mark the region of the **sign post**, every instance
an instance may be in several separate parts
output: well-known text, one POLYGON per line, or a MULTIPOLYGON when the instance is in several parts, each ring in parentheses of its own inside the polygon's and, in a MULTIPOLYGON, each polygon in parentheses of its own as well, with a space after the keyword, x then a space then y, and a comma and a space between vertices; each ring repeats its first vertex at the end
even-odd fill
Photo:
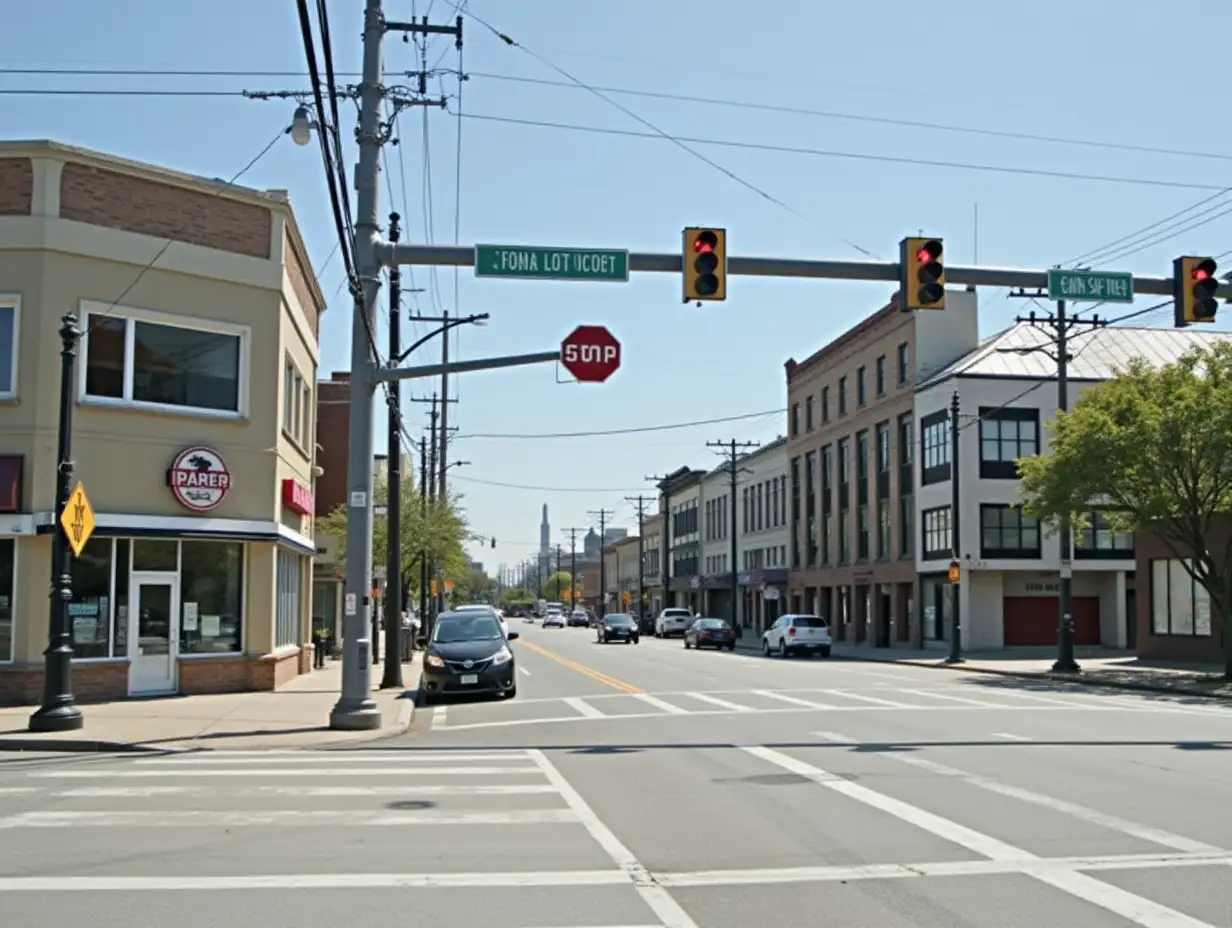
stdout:
POLYGON ((1134 298, 1133 275, 1128 273, 1082 270, 1070 270, 1053 268, 1047 271, 1048 297, 1051 301, 1067 300, 1072 301, 1116 303, 1132 303, 1134 298))
POLYGON ((580 325, 563 340, 561 347, 561 364, 580 382, 603 383, 621 366, 621 344, 605 326, 580 325))
POLYGON ((629 252, 625 250, 561 248, 535 246, 477 245, 473 248, 475 276, 481 278, 530 279, 614 282, 627 282, 629 278, 629 252))

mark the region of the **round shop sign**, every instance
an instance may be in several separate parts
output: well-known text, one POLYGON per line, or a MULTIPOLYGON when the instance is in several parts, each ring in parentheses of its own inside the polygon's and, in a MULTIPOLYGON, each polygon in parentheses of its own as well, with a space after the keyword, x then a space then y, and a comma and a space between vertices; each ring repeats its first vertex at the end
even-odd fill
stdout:
POLYGON ((168 484, 177 500, 185 507, 196 512, 207 512, 217 507, 224 499, 231 488, 233 480, 231 472, 219 454, 212 449, 198 446, 181 451, 175 458, 167 475, 168 484))

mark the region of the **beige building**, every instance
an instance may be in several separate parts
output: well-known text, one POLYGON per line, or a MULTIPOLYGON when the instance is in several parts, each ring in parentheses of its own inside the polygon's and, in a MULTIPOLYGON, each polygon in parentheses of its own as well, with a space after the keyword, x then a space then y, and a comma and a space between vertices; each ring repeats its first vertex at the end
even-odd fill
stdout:
POLYGON ((0 700, 36 703, 41 692, 54 512, 62 314, 71 312, 83 330, 72 388, 74 477, 85 485, 97 524, 81 555, 72 560, 73 595, 68 611, 74 652, 73 685, 79 699, 272 688, 312 666, 309 640, 319 316, 326 308, 285 193, 247 189, 46 141, 0 143, 0 455, 0 700))
POLYGON ((604 577, 605 589, 604 593, 605 611, 608 613, 632 611, 637 597, 638 552, 638 536, 626 536, 603 547, 604 577))

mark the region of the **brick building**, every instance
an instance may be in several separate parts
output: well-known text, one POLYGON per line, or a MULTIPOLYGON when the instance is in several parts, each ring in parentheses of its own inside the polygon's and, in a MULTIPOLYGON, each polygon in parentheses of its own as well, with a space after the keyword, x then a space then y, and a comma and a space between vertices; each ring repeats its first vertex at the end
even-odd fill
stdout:
POLYGON ((918 530, 914 518, 916 431, 913 419, 914 389, 920 379, 940 370, 979 342, 976 294, 951 290, 945 310, 907 314, 898 312, 896 299, 801 362, 787 360, 789 481, 791 524, 789 539, 789 596, 792 611, 811 612, 828 618, 837 640, 884 647, 913 645, 918 643, 916 550, 918 530))
MULTIPOLYGON (((1131 643, 1141 658, 1170 661, 1223 664, 1227 643, 1224 639, 1221 615, 1204 588, 1190 577, 1183 563, 1161 537, 1150 531, 1140 531, 1134 534, 1136 576, 1140 592, 1135 601, 1136 641, 1131 643)), ((1206 549, 1218 555, 1226 549, 1232 529, 1232 520, 1224 520, 1212 531, 1206 549)))
POLYGON ((95 513, 93 534, 71 564, 73 587, 69 610, 76 693, 83 699, 272 688, 312 666, 309 639, 310 560, 314 545, 315 392, 319 317, 326 308, 285 192, 248 189, 53 142, 0 142, 0 482, 0 700, 31 702, 41 693, 55 512, 55 446, 60 388, 59 330, 64 312, 73 313, 82 332, 73 391, 75 477, 85 485, 95 513))

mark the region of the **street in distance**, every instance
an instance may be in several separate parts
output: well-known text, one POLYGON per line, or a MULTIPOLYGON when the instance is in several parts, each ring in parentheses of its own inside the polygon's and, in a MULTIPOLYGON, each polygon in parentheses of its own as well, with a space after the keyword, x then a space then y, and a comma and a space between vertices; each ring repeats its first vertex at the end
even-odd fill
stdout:
POLYGON ((474 265, 476 277, 618 282, 627 282, 629 278, 629 260, 627 251, 604 249, 581 249, 528 246, 475 245, 474 265))
POLYGON ((1054 269, 1048 271, 1048 295, 1050 300, 1092 301, 1122 303, 1133 303, 1133 277, 1130 273, 1080 270, 1054 269))

